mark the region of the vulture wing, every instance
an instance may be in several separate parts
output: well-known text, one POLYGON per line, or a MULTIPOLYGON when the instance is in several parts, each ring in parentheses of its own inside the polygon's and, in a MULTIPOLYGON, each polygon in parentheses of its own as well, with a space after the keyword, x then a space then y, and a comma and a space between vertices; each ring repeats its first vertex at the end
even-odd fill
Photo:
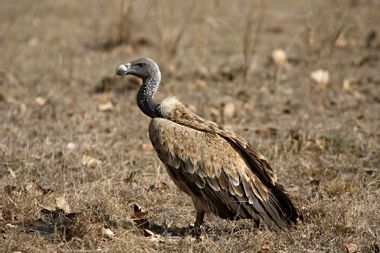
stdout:
POLYGON ((284 228, 296 223, 297 212, 281 185, 277 184, 273 171, 265 160, 246 143, 242 138, 212 122, 206 121, 191 112, 175 118, 176 120, 160 118, 153 118, 149 126, 149 135, 152 143, 160 159, 166 166, 171 177, 178 187, 191 196, 200 197, 206 200, 205 210, 210 210, 222 218, 252 218, 257 224, 261 220, 265 220, 269 225, 284 228))
POLYGON ((258 176, 262 183, 269 187, 271 185, 275 185, 277 178, 273 170, 268 163, 263 155, 254 150, 246 140, 233 132, 211 121, 208 121, 200 117, 192 112, 178 101, 177 108, 167 115, 168 119, 181 125, 185 126, 205 132, 216 134, 222 137, 232 144, 237 150, 244 159, 246 160, 254 174, 258 176))

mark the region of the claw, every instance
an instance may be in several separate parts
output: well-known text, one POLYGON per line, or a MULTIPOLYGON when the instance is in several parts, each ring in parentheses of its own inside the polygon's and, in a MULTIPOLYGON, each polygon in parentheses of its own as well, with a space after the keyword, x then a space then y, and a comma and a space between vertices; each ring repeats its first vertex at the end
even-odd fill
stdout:
POLYGON ((202 233, 202 229, 201 226, 194 226, 193 228, 192 226, 191 232, 192 236, 196 238, 199 238, 200 237, 202 233))

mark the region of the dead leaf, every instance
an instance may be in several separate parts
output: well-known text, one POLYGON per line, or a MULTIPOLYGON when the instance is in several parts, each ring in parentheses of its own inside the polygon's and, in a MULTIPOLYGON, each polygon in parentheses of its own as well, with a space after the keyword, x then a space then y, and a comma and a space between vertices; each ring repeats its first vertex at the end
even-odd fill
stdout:
POLYGON ((102 235, 110 239, 112 239, 115 235, 115 234, 111 229, 107 228, 102 228, 102 235))
POLYGON ((5 226, 9 229, 13 229, 18 227, 17 226, 9 223, 8 222, 5 226))
POLYGON ((41 189, 37 184, 33 182, 31 182, 27 183, 27 184, 23 186, 23 190, 24 189, 26 193, 31 194, 37 194, 38 192, 43 193, 41 190, 41 189))
POLYGON ((167 184, 165 182, 161 181, 157 181, 157 182, 150 186, 149 189, 150 190, 160 190, 160 191, 165 189, 167 188, 167 184))
POLYGON ((326 139, 324 138, 317 138, 315 141, 316 146, 321 150, 323 150, 325 148, 326 144, 326 139))
POLYGON ((95 167, 99 165, 101 165, 101 161, 90 156, 88 156, 84 155, 82 158, 81 163, 86 166, 91 167, 95 167))
POLYGON ((135 224, 136 224, 136 227, 140 229, 146 229, 150 228, 150 224, 148 218, 149 218, 148 211, 144 211, 141 207, 141 206, 136 203, 134 203, 130 206, 132 207, 131 210, 130 214, 128 218, 131 221, 135 224))
POLYGON ((135 221, 147 220, 148 218, 148 211, 144 211, 141 206, 136 203, 134 203, 133 206, 133 212, 131 216, 132 220, 135 221))
POLYGON ((8 168, 8 170, 10 174, 13 179, 16 179, 16 173, 10 168, 8 168))
POLYGON ((235 115, 235 105, 232 103, 228 103, 224 106, 223 111, 223 116, 226 121, 226 119, 230 119, 233 118, 235 115))
POLYGON ((67 201, 64 196, 58 196, 60 197, 56 197, 55 200, 57 209, 61 209, 66 213, 70 213, 71 211, 71 210, 67 201))
POLYGON ((345 245, 347 252, 348 253, 353 253, 358 252, 358 246, 356 244, 352 243, 349 243, 345 244, 345 245))
POLYGON ((98 104, 97 110, 98 108, 98 110, 103 112, 110 111, 113 109, 113 104, 109 101, 107 102, 98 104))

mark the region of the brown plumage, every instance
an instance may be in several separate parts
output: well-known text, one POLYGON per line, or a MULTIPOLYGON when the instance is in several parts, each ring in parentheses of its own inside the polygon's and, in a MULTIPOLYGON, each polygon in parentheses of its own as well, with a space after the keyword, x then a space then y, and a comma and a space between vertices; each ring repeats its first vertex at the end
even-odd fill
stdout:
POLYGON ((152 60, 145 58, 118 67, 118 75, 131 74, 141 77, 144 81, 137 97, 138 104, 142 111, 152 118, 149 127, 149 137, 158 156, 165 165, 170 176, 179 189, 187 194, 192 198, 197 214, 195 227, 199 227, 203 222, 204 214, 211 212, 225 219, 251 219, 258 225, 262 220, 272 227, 287 228, 297 223, 298 213, 282 186, 278 183, 274 172, 266 160, 259 152, 255 151, 247 141, 236 134, 213 122, 205 120, 192 112, 175 98, 167 98, 158 105, 152 99, 160 81, 160 73, 158 67, 152 60))

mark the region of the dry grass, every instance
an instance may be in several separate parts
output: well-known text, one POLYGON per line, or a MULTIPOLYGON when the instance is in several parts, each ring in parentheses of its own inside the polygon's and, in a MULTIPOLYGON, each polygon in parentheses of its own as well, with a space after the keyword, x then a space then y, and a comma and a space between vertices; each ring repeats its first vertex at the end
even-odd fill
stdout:
MULTIPOLYGON (((159 9, 150 1, 122 1, 122 5, 130 7, 127 12, 120 12, 120 3, 102 0, 82 1, 42 1, 37 5, 24 1, 1 1, 0 18, 0 250, 6 252, 74 251, 145 252, 159 251, 200 252, 347 252, 379 252, 380 242, 380 113, 380 54, 378 1, 314 1, 312 5, 299 1, 265 1, 265 19, 249 56, 250 71, 245 83, 243 76, 242 36, 247 30, 246 8, 251 2, 242 0, 240 5, 222 1, 187 3, 172 0, 162 1, 159 9), (270 159, 278 175, 304 216, 304 222, 290 232, 273 232, 262 229, 253 229, 249 221, 225 221, 208 214, 202 240, 195 240, 188 234, 188 225, 194 220, 194 211, 190 200, 173 185, 151 148, 147 135, 148 120, 135 105, 136 86, 127 81, 112 79, 115 68, 120 63, 143 56, 156 56, 162 48, 169 48, 166 56, 175 57, 174 68, 165 74, 157 99, 174 94, 204 117, 220 121, 245 137, 270 159), (278 72, 270 59, 273 49, 285 49, 289 65, 278 72), (320 68, 327 69, 330 74, 329 84, 321 86, 310 80, 310 72, 320 68), (113 37, 124 42, 103 50, 92 47, 113 37), (236 109, 232 117, 226 118, 219 114, 226 103, 233 103, 236 109), (107 93, 100 92, 103 79, 108 83, 107 93), (120 20, 130 20, 133 26, 120 24, 120 20), (157 23, 157 10, 162 15, 157 23)), ((168 66, 168 62, 156 57, 159 64, 168 66)), ((250 23, 251 30, 259 26, 250 23)))

